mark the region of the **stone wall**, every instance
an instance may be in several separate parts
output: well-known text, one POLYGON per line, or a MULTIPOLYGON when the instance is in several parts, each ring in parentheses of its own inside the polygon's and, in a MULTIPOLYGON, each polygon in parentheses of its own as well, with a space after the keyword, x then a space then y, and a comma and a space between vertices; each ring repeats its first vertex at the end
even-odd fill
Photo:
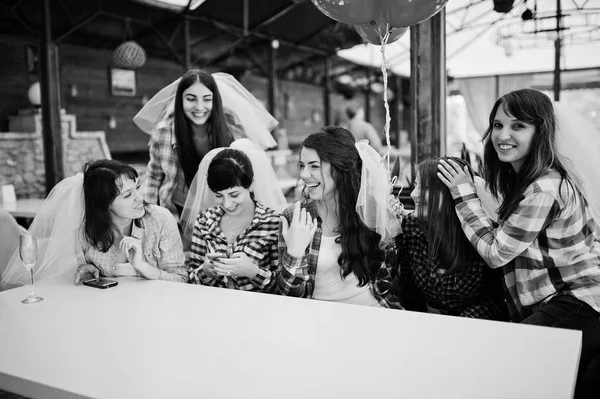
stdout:
MULTIPOLYGON (((40 112, 29 110, 15 117, 11 117, 10 126, 32 126, 32 131, 8 132, 0 132, 0 185, 13 184, 17 198, 46 197, 42 129, 42 121, 40 112)), ((72 115, 61 115, 63 149, 63 164, 66 177, 74 175, 82 170, 83 166, 87 161, 102 158, 112 158, 107 145, 104 132, 76 132, 76 117, 72 115)))

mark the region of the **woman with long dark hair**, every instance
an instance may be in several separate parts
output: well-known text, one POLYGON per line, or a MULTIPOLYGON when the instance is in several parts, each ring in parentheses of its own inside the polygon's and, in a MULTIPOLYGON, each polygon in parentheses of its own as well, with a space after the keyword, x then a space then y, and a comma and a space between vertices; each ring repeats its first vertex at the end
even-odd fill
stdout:
MULTIPOLYGON (((564 129, 557 129, 557 111, 549 97, 540 91, 529 89, 522 89, 503 95, 495 104, 490 114, 490 125, 484 137, 484 175, 491 192, 503 201, 498 211, 499 225, 493 224, 482 210, 472 179, 460 165, 452 161, 439 161, 439 178, 450 189, 457 213, 465 233, 472 244, 491 268, 503 268, 509 311, 513 321, 529 324, 579 330, 583 332, 579 377, 583 374, 592 357, 600 352, 600 241, 598 237, 598 222, 591 203, 599 204, 600 198, 588 196, 588 190, 597 186, 597 180, 585 170, 576 167, 586 152, 584 146, 594 146, 598 144, 597 132, 587 128, 582 118, 575 119, 572 125, 563 125, 564 129), (579 151, 570 151, 578 141, 584 144, 579 151), (588 178, 582 180, 580 173, 588 178)), ((599 147, 594 147, 596 170, 599 147)))
POLYGON ((160 205, 170 210, 177 217, 184 206, 190 184, 204 155, 213 148, 229 146, 233 140, 233 136, 226 121, 219 89, 212 75, 202 70, 189 70, 179 81, 174 98, 174 106, 172 111, 166 108, 162 119, 155 125, 150 142, 150 156, 143 188, 144 198, 150 203, 160 205))
POLYGON ((304 199, 289 207, 282 215, 279 243, 279 255, 282 266, 278 276, 278 290, 285 295, 381 307, 401 308, 396 294, 392 289, 392 280, 395 276, 394 266, 387 256, 390 252, 386 244, 393 243, 393 239, 399 231, 399 223, 388 201, 391 184, 378 154, 365 142, 355 143, 352 133, 342 127, 330 126, 311 134, 303 142, 299 160, 300 176, 305 185, 303 192, 304 199))
MULTIPOLYGON (((451 159, 463 167, 467 167, 472 177, 476 177, 466 162, 458 158, 433 158, 418 164, 414 190, 410 193, 415 205, 415 211, 403 218, 402 233, 396 239, 400 273, 401 303, 408 310, 439 313, 448 315, 495 320, 507 320, 507 315, 501 283, 501 275, 490 269, 465 236, 454 208, 454 203, 449 191, 437 176, 439 159, 451 159)), ((496 209, 490 209, 491 214, 496 209)))

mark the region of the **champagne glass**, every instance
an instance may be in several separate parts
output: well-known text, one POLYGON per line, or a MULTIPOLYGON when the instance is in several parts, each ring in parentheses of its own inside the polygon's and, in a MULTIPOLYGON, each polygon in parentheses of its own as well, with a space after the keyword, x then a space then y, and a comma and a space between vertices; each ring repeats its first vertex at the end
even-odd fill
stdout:
POLYGON ((43 298, 34 294, 34 273, 33 269, 38 257, 38 250, 37 241, 34 235, 30 233, 25 233, 19 237, 19 254, 24 266, 30 272, 30 293, 28 297, 21 302, 27 304, 37 303, 43 301, 43 298))

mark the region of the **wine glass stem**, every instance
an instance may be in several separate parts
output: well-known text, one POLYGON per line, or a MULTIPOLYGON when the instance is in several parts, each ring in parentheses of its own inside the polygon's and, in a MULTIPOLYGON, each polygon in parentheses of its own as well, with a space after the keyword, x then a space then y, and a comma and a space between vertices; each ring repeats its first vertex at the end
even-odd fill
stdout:
POLYGON ((31 280, 30 289, 30 297, 34 297, 35 296, 34 291, 34 274, 33 267, 30 271, 31 280))

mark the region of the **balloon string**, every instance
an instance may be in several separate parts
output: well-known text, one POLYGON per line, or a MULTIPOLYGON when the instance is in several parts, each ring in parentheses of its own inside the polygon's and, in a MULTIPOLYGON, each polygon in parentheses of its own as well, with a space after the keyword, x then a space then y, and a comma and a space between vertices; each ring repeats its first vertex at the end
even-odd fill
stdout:
POLYGON ((391 159, 391 143, 389 129, 390 131, 390 125, 391 119, 389 106, 388 101, 388 95, 387 91, 388 85, 388 78, 386 64, 386 47, 390 34, 390 25, 386 23, 386 32, 384 36, 380 37, 381 41, 382 64, 381 68, 383 79, 383 97, 386 117, 385 118, 384 132, 386 140, 387 151, 385 157, 387 160, 387 167, 388 175, 391 179, 390 157, 391 159))

